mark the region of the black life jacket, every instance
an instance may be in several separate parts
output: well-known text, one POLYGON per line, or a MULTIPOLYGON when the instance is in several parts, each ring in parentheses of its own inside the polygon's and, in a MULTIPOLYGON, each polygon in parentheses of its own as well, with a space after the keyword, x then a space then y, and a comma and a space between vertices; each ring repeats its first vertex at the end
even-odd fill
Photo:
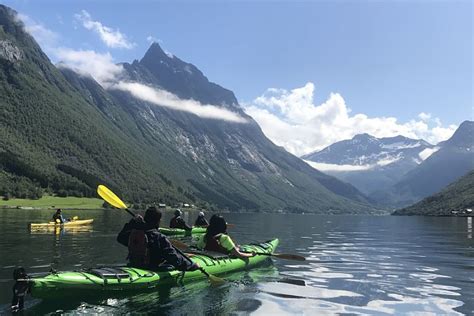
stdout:
POLYGON ((140 268, 147 267, 150 263, 150 257, 148 245, 148 238, 144 230, 140 230, 132 229, 129 237, 128 246, 129 253, 128 256, 129 262, 131 266, 140 268))
POLYGON ((225 254, 229 254, 229 251, 220 245, 219 240, 219 239, 222 234, 219 234, 212 237, 213 238, 208 238, 206 241, 206 245, 204 249, 205 250, 217 252, 225 254))
POLYGON ((178 218, 180 218, 179 216, 177 217, 173 217, 170 222, 170 228, 181 228, 178 221, 178 218))
POLYGON ((201 227, 205 227, 209 226, 209 224, 205 218, 203 217, 198 217, 195 222, 195 225, 193 226, 201 227))

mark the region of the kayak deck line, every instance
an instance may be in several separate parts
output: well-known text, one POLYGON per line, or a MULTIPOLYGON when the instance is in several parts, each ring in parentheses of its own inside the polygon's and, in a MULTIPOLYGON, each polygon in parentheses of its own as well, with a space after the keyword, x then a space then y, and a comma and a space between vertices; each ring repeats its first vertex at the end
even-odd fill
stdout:
POLYGON ((208 228, 204 227, 192 227, 192 229, 191 230, 187 230, 179 228, 160 227, 159 230, 162 234, 169 236, 190 236, 196 234, 205 234, 208 228))

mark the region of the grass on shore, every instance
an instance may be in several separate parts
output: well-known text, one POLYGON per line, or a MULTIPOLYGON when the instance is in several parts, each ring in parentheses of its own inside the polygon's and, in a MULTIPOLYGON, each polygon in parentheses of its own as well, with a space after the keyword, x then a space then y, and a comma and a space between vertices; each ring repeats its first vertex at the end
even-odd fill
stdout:
POLYGON ((64 197, 44 196, 38 200, 22 199, 11 199, 7 201, 0 200, 0 207, 11 207, 13 208, 18 206, 21 207, 46 208, 66 208, 89 209, 97 209, 102 208, 103 200, 95 198, 64 197))

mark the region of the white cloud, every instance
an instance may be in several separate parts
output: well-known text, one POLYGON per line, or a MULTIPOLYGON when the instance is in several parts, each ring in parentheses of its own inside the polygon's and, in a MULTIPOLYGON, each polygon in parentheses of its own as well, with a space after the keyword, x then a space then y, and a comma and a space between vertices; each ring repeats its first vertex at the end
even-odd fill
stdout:
POLYGON ((343 164, 334 164, 315 162, 307 160, 303 160, 312 167, 316 169, 321 171, 332 172, 341 172, 360 171, 374 169, 374 168, 386 166, 400 160, 401 157, 390 157, 392 158, 382 159, 372 164, 353 165, 343 164))
POLYGON ((50 30, 40 23, 36 21, 28 16, 24 14, 19 13, 15 16, 19 21, 23 22, 25 31, 30 34, 45 51, 50 52, 57 43, 59 39, 59 35, 55 32, 50 30))
POLYGON ((112 83, 116 82, 123 70, 123 67, 114 63, 112 56, 108 53, 101 54, 91 50, 75 50, 67 48, 59 48, 56 50, 56 54, 60 61, 59 66, 70 68, 82 75, 90 75, 100 84, 105 88, 108 88, 112 83))
POLYGON ((369 117, 364 114, 356 114, 352 115, 342 96, 337 93, 331 93, 328 99, 323 103, 319 105, 314 104, 314 84, 310 82, 303 87, 291 90, 270 88, 262 95, 249 104, 244 104, 245 111, 257 121, 265 133, 272 141, 298 156, 323 148, 337 141, 351 138, 357 134, 367 133, 376 137, 387 137, 399 135, 417 139, 423 139, 431 143, 435 144, 450 137, 456 129, 456 125, 443 126, 438 118, 432 118, 431 114, 420 113, 418 121, 414 119, 401 124, 395 117, 369 117))
POLYGON ((373 168, 375 166, 371 165, 342 165, 336 164, 320 163, 307 160, 303 160, 312 167, 316 169, 324 172, 325 171, 340 172, 357 171, 368 170, 373 168))
POLYGON ((75 14, 75 18, 82 23, 82 24, 86 29, 91 30, 97 33, 101 39, 108 47, 113 48, 122 48, 129 49, 133 48, 136 44, 129 41, 126 36, 119 31, 120 30, 115 30, 102 24, 101 22, 92 20, 91 15, 87 11, 83 10, 79 13, 75 14))
POLYGON ((428 113, 423 112, 419 113, 418 117, 423 121, 429 121, 431 118, 433 116, 429 113, 428 113))
MULTIPOLYGON (((99 53, 93 50, 77 50, 65 47, 61 47, 58 43, 59 38, 58 34, 48 29, 41 24, 24 15, 18 15, 17 18, 22 21, 25 26, 25 30, 36 39, 49 54, 59 61, 58 67, 67 67, 84 76, 91 76, 101 85, 107 89, 113 88, 128 92, 137 98, 161 106, 194 114, 200 117, 221 120, 238 123, 245 123, 248 121, 237 113, 231 111, 216 105, 204 104, 194 100, 184 100, 171 93, 164 90, 156 89, 137 82, 126 82, 122 80, 123 66, 115 64, 113 57, 110 53, 99 53)), ((90 16, 86 11, 82 11, 81 15, 76 15, 77 18, 81 20, 86 28, 95 30, 98 32, 103 32, 106 40, 107 39, 112 43, 122 43, 116 45, 129 45, 121 41, 126 39, 123 35, 104 26, 98 22, 92 21, 90 16)), ((171 53, 164 51, 170 58, 174 57, 171 53)), ((156 40, 149 35, 149 39, 156 40)))
POLYGON ((146 85, 135 82, 127 82, 121 81, 111 87, 111 88, 129 92, 135 97, 147 102, 153 103, 153 104, 181 111, 192 113, 200 117, 206 118, 223 120, 238 123, 246 123, 245 119, 236 113, 223 108, 208 104, 204 105, 197 101, 191 99, 187 100, 180 99, 175 95, 164 90, 156 89, 146 85))
POLYGON ((151 35, 149 35, 149 37, 148 35, 146 39, 147 41, 147 42, 151 44, 156 42, 157 43, 162 43, 162 40, 159 39, 151 35))

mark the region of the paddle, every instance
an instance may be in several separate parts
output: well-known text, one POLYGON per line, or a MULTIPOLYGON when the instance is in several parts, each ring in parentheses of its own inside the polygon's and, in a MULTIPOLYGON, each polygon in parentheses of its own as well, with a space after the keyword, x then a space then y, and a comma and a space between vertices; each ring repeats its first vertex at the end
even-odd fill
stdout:
MULTIPOLYGON (((107 202, 113 206, 119 209, 123 209, 127 211, 131 215, 134 217, 137 216, 133 212, 129 210, 124 202, 116 195, 109 189, 103 185, 99 185, 97 189, 97 193, 107 202)), ((215 286, 223 284, 225 280, 210 274, 205 271, 204 268, 200 267, 199 270, 202 273, 207 276, 211 284, 211 285, 215 286)), ((193 264, 192 260, 182 252, 175 246, 175 249, 185 258, 192 264, 193 264)))
MULTIPOLYGON (((305 261, 306 259, 305 257, 298 255, 293 254, 277 253, 261 253, 257 252, 255 253, 256 255, 271 256, 277 258, 289 260, 301 261, 305 261)), ((170 241, 173 245, 176 248, 184 250, 188 249, 188 246, 184 243, 178 240, 172 239, 170 241)))
POLYGON ((129 210, 124 202, 116 195, 109 189, 105 186, 103 185, 99 185, 97 189, 97 193, 98 193, 100 197, 113 206, 119 209, 123 209, 128 212, 131 216, 135 217, 137 215, 133 213, 133 212, 129 210))
POLYGON ((178 240, 174 239, 170 239, 171 244, 176 248, 181 250, 185 250, 189 248, 188 245, 178 240))
POLYGON ((305 261, 307 259, 304 257, 299 255, 282 253, 261 253, 257 252, 254 254, 259 255, 270 256, 272 257, 289 260, 301 261, 305 261))

